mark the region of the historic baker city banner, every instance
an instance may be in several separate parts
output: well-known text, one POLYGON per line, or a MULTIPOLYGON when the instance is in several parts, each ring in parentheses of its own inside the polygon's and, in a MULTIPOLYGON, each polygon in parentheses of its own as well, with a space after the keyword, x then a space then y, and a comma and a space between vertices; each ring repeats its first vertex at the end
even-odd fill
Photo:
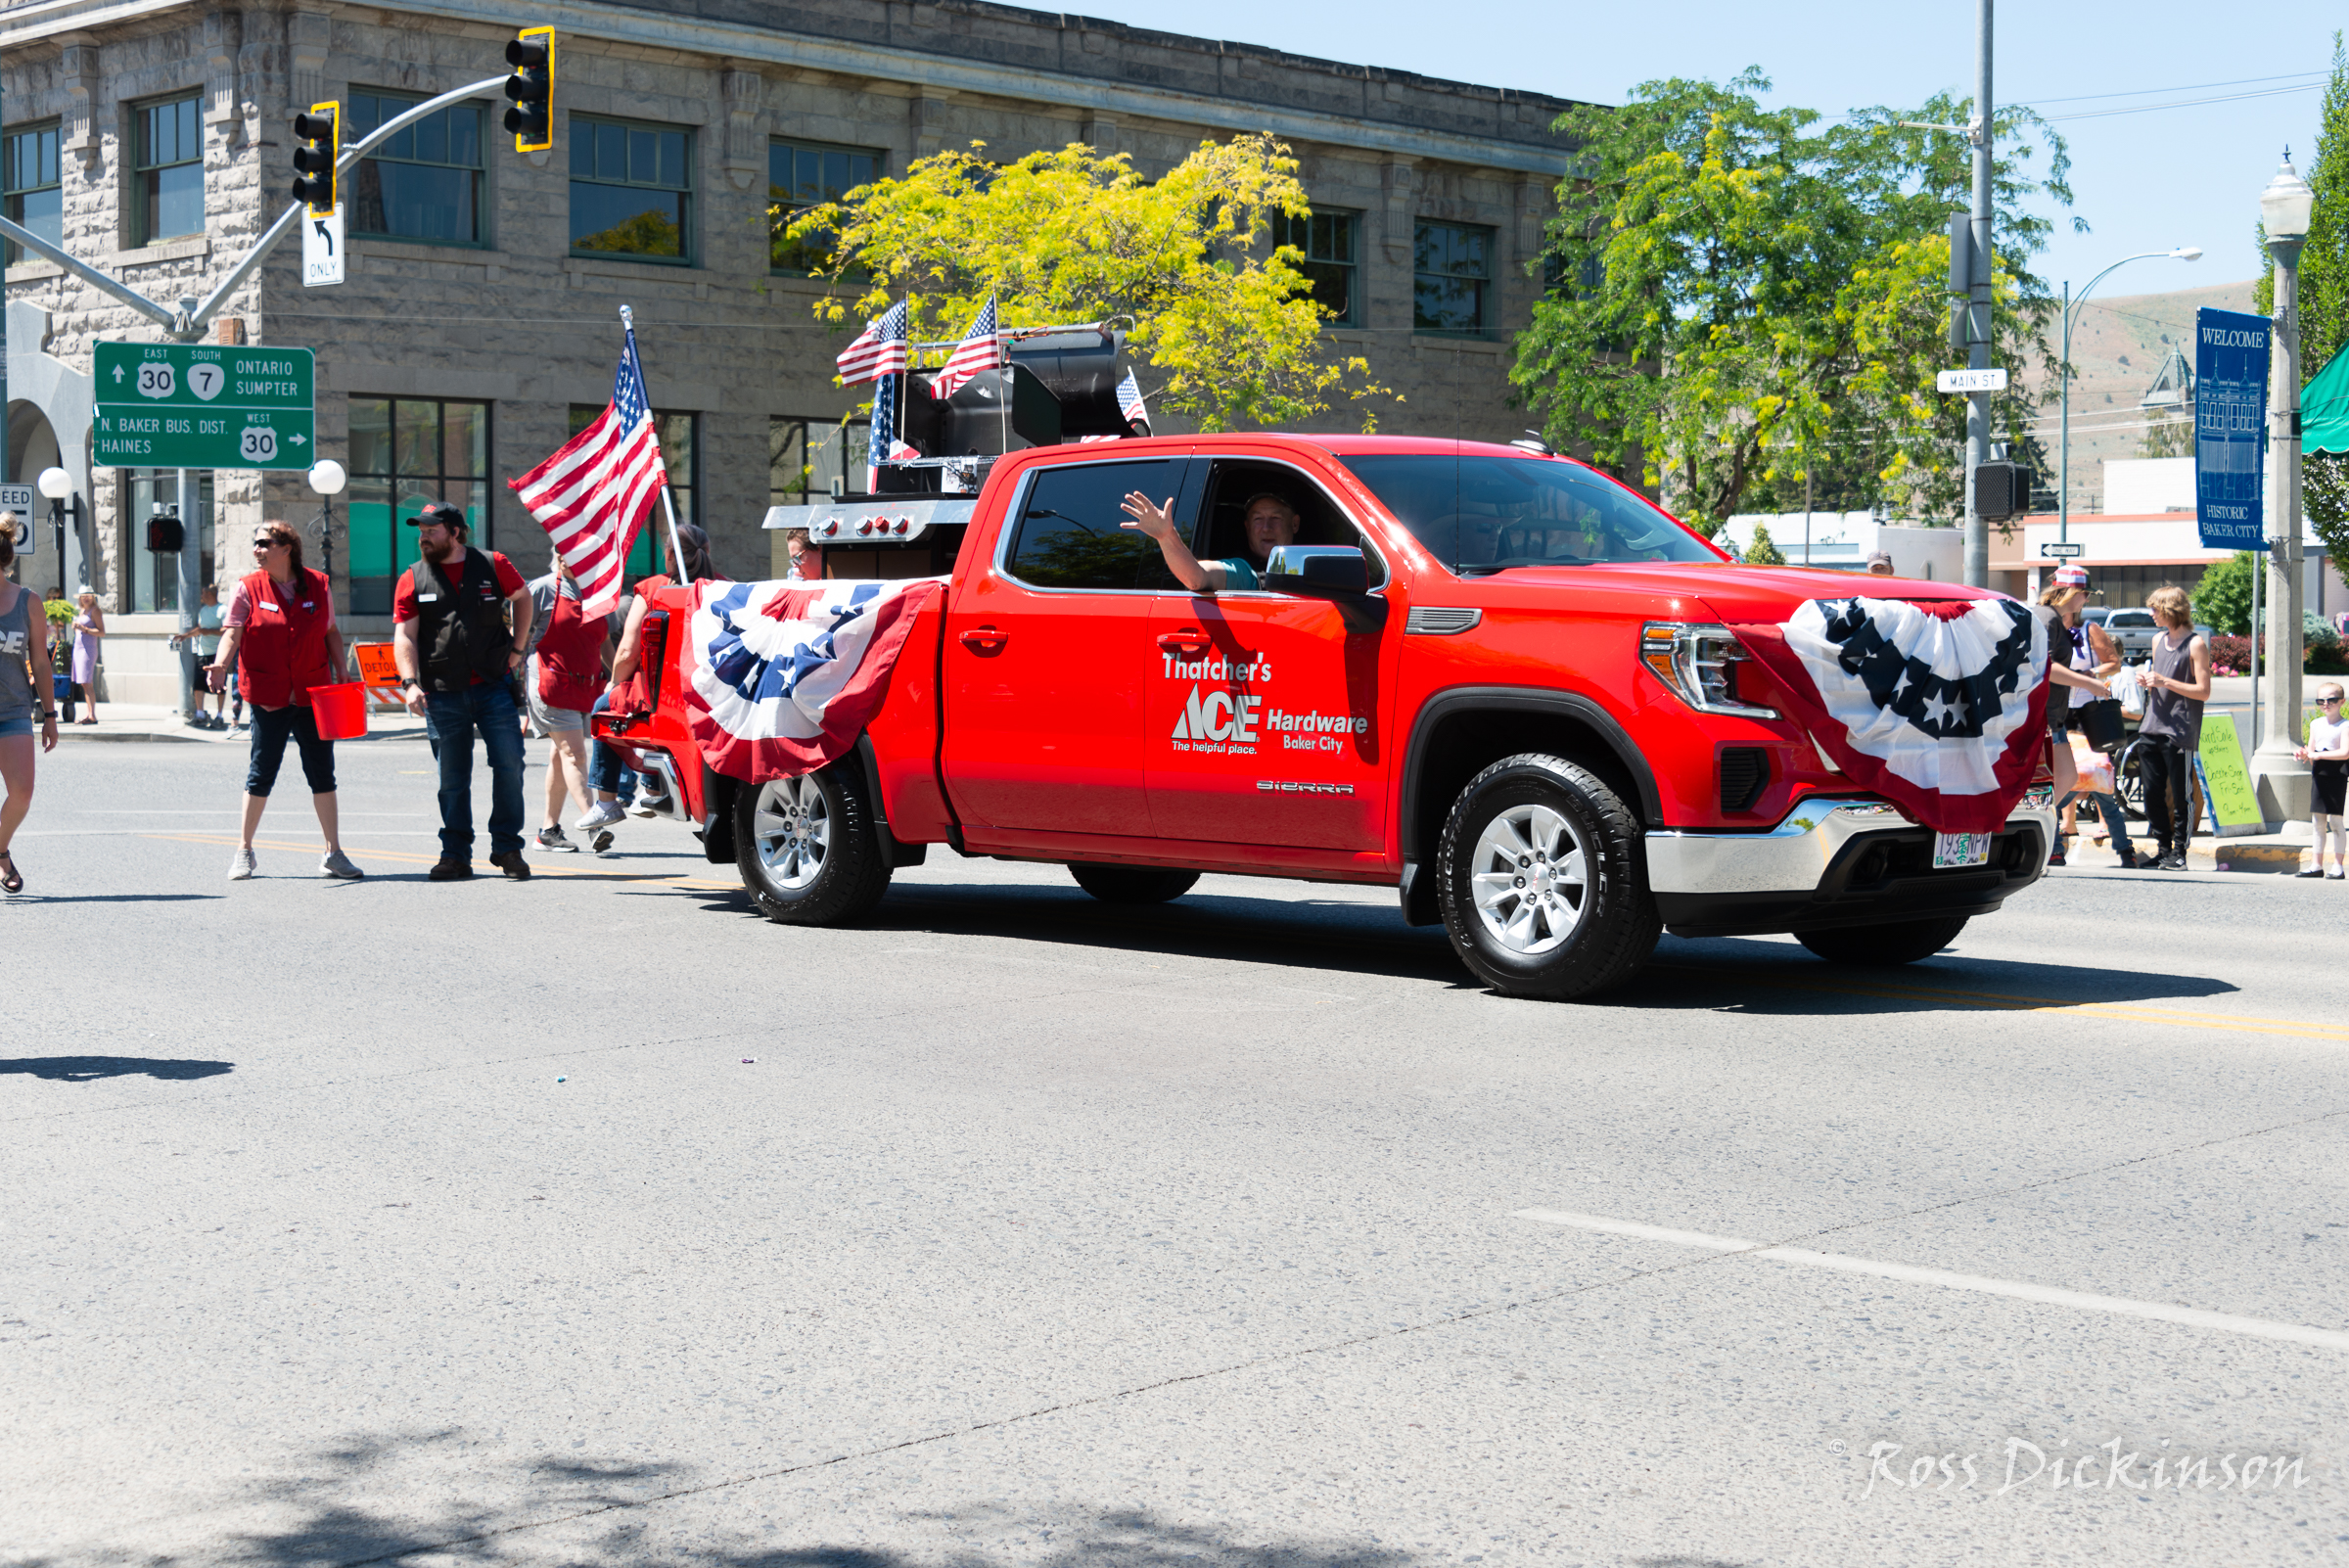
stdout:
POLYGON ((2268 317, 2207 308, 2197 311, 2195 341, 2195 433, 2196 511, 2201 548, 2234 550, 2260 548, 2264 537, 2263 495, 2266 413, 2272 323, 2268 317))

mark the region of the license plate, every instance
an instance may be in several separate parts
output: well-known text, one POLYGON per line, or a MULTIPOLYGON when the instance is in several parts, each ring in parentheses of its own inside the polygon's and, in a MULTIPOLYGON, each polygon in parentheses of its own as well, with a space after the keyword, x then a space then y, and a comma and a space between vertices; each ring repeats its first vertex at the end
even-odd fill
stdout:
POLYGON ((1987 833, 1937 833, 1932 863, 1935 869, 1971 867, 1986 865, 1991 846, 1991 835, 1987 833))

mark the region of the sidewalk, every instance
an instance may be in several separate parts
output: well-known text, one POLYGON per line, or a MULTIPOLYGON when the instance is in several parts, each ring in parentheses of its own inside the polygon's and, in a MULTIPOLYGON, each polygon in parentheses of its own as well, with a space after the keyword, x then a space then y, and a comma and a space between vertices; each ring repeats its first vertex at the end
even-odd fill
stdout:
MULTIPOLYGON (((174 742, 249 745, 248 734, 191 727, 174 709, 159 705, 106 702, 96 705, 99 724, 59 724, 60 741, 174 742)), ((362 741, 425 738, 425 721, 402 711, 384 710, 371 704, 367 715, 368 732, 362 741)), ((77 718, 85 712, 84 705, 76 705, 77 718)))

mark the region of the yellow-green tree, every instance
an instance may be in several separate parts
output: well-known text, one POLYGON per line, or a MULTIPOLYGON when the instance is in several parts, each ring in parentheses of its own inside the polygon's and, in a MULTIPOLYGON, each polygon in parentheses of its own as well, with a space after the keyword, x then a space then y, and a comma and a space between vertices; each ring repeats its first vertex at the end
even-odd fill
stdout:
MULTIPOLYGON (((828 262, 816 271, 837 289, 814 305, 819 320, 855 327, 901 295, 912 298, 914 337, 938 342, 957 337, 990 294, 1004 328, 1128 318, 1128 346, 1158 384, 1143 386, 1156 406, 1211 430, 1299 423, 1341 401, 1356 402, 1380 393, 1363 359, 1326 356, 1299 252, 1272 244, 1273 214, 1305 215, 1310 208, 1287 149, 1267 135, 1204 144, 1157 182, 1144 180, 1123 155, 1102 158, 1081 143, 996 164, 981 143, 915 161, 902 178, 883 178, 818 208, 770 214, 786 242, 829 247, 828 262)), ((1361 401, 1364 429, 1373 425, 1373 403, 1361 401)))

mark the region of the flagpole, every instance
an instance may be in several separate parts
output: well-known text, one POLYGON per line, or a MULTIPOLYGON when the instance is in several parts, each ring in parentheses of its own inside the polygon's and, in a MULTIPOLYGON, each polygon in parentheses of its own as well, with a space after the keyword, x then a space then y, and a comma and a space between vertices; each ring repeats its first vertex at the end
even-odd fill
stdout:
MULTIPOLYGON (((685 565, 666 471, 666 457, 661 455, 663 483, 659 488, 671 544, 671 563, 675 581, 681 585, 685 583, 685 565)), ((645 382, 633 333, 632 307, 623 303, 618 309, 623 324, 625 349, 633 363, 638 384, 644 388, 647 402, 646 417, 651 418, 649 383, 645 382)), ((656 423, 656 450, 658 455, 658 427, 656 423)))

